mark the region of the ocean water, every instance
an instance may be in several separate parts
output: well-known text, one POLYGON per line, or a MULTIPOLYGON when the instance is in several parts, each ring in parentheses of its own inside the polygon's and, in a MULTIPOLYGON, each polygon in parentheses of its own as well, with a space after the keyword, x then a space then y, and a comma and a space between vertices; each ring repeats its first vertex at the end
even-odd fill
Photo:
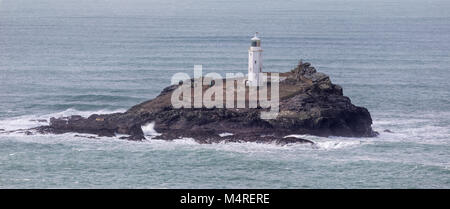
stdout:
MULTIPOLYGON (((318 70, 329 75, 334 83, 341 85, 354 104, 368 108, 374 120, 373 128, 381 134, 374 138, 359 138, 300 136, 315 141, 316 145, 299 145, 279 146, 271 144, 240 143, 201 145, 190 139, 182 139, 171 142, 152 140, 134 142, 111 138, 92 139, 76 137, 72 134, 54 135, 26 135, 22 133, 0 134, 0 188, 450 188, 450 12, 450 2, 443 0, 383 0, 377 1, 361 0, 321 0, 289 1, 251 0, 247 1, 231 0, 210 1, 204 0, 127 0, 1 0, 0 5, 0 129, 13 130, 47 124, 35 120, 64 115, 102 113, 123 111, 138 103, 155 97, 170 81, 171 76, 178 72, 192 73, 194 64, 202 64, 205 72, 246 72, 249 40, 256 30, 261 33, 265 71, 287 71, 293 68, 300 59, 311 62, 318 70), (382 132, 387 128, 394 133, 382 132)), ((149 125, 145 131, 153 131, 149 125)))

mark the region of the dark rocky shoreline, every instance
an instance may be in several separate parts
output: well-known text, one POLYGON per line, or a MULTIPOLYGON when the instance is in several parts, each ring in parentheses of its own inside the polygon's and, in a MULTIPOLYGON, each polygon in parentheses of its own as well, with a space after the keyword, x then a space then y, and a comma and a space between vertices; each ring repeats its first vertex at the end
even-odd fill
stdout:
POLYGON ((101 115, 95 114, 85 118, 77 115, 61 118, 51 118, 48 126, 42 126, 32 129, 42 133, 60 134, 69 132, 95 134, 101 136, 107 136, 111 137, 117 134, 123 134, 130 135, 125 139, 134 140, 141 140, 145 139, 144 133, 141 127, 151 122, 155 123, 154 130, 161 134, 151 139, 171 140, 184 137, 190 137, 201 143, 236 142, 250 142, 283 144, 290 143, 314 143, 308 140, 292 137, 284 137, 293 134, 306 134, 322 136, 372 137, 379 134, 371 129, 372 120, 369 112, 366 108, 353 105, 348 97, 344 96, 342 88, 332 83, 327 75, 319 72, 308 63, 299 62, 298 66, 289 72, 279 74, 284 78, 279 84, 280 94, 280 113, 276 119, 264 120, 260 118, 260 112, 263 108, 255 109, 248 108, 236 109, 215 108, 211 109, 203 108, 188 108, 176 109, 172 107, 170 100, 172 92, 179 86, 175 85, 167 87, 155 98, 137 105, 122 113, 105 114, 101 115), (219 136, 223 133, 232 133, 232 135, 219 136))

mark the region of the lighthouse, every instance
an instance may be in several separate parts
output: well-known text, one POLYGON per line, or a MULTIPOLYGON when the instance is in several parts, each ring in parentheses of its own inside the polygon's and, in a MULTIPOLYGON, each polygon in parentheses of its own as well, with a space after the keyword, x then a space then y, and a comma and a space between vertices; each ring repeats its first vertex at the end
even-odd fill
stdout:
POLYGON ((248 51, 249 55, 248 64, 248 78, 247 85, 252 86, 259 86, 261 85, 261 81, 262 67, 262 54, 261 41, 259 37, 258 36, 258 32, 256 32, 254 36, 251 40, 251 46, 250 46, 248 51))

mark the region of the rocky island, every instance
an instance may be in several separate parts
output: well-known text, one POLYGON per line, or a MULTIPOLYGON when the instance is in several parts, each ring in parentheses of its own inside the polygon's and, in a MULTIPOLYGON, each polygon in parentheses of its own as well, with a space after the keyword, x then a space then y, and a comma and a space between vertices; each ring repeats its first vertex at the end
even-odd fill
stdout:
POLYGON ((301 62, 289 72, 279 74, 284 79, 279 81, 279 114, 275 119, 265 120, 260 118, 260 113, 263 109, 239 108, 183 108, 179 109, 173 108, 170 98, 173 92, 180 85, 172 85, 166 88, 155 98, 132 107, 124 113, 102 114, 94 114, 86 118, 78 115, 59 118, 51 118, 48 126, 42 126, 32 129, 42 133, 49 133, 60 134, 69 132, 95 134, 99 136, 116 136, 116 134, 123 134, 128 136, 122 138, 132 140, 146 140, 142 127, 150 123, 154 124, 154 130, 160 134, 150 139, 172 140, 184 137, 192 138, 199 143, 236 142, 255 142, 285 144, 290 143, 312 143, 311 141, 287 136, 294 134, 306 134, 322 136, 372 137, 378 135, 371 127, 372 121, 370 113, 366 108, 353 105, 348 97, 344 96, 342 87, 332 83, 328 75, 316 71, 310 64, 301 62))
POLYGON ((294 134, 306 134, 322 136, 372 137, 379 134, 371 129, 372 119, 369 112, 366 108, 353 105, 348 97, 344 96, 342 87, 331 82, 329 76, 319 72, 308 63, 301 62, 289 72, 279 74, 284 79, 279 82, 280 95, 279 114, 275 119, 265 120, 260 118, 260 112, 265 109, 237 108, 183 108, 179 109, 173 108, 170 98, 173 92, 180 85, 172 85, 166 88, 155 98, 132 107, 124 113, 102 114, 94 114, 86 118, 81 116, 75 115, 69 117, 51 118, 48 126, 42 126, 32 129, 42 133, 49 133, 60 134, 69 132, 95 134, 99 136, 116 136, 116 134, 124 134, 129 136, 122 138, 132 140, 146 140, 142 127, 150 123, 154 123, 154 130, 160 134, 150 139, 172 140, 184 137, 189 137, 200 143, 235 142, 262 142, 282 144, 299 142, 312 143, 311 141, 287 136, 294 134))

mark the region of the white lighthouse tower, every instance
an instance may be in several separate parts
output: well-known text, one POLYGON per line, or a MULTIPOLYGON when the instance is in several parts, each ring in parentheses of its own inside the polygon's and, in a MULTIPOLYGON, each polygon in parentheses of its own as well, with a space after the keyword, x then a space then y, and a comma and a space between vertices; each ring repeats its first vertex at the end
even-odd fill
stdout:
POLYGON ((248 80, 247 85, 252 86, 260 86, 261 84, 261 76, 260 76, 262 72, 262 54, 261 41, 259 37, 258 39, 258 32, 256 32, 254 37, 251 40, 251 45, 248 50, 249 54, 248 73, 248 80))

